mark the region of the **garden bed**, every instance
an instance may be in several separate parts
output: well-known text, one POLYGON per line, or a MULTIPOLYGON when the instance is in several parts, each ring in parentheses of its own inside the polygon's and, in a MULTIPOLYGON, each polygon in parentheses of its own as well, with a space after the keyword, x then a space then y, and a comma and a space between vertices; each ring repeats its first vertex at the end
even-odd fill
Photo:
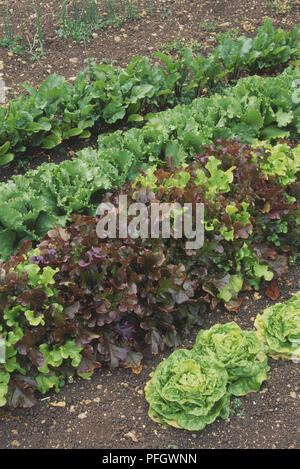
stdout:
MULTIPOLYGON (((105 449, 174 448, 182 449, 221 448, 296 448, 299 423, 299 365, 291 361, 269 360, 271 369, 260 391, 240 398, 233 398, 230 418, 224 421, 217 420, 200 432, 163 428, 148 417, 148 407, 144 394, 144 387, 154 369, 162 359, 170 354, 170 349, 153 356, 149 347, 144 353, 142 364, 132 370, 123 368, 111 371, 105 365, 86 381, 71 377, 70 382, 57 394, 53 391, 38 397, 38 403, 30 409, 10 409, 0 407, 0 448, 101 448, 105 449)), ((50 74, 63 75, 72 85, 78 72, 86 66, 85 59, 93 57, 95 62, 126 66, 132 58, 141 55, 148 56, 153 63, 153 53, 158 51, 170 54, 174 57, 186 45, 196 52, 202 46, 201 52, 206 56, 217 46, 216 35, 229 31, 233 38, 243 35, 254 38, 267 17, 271 19, 274 27, 289 31, 297 24, 300 11, 300 1, 209 1, 175 0, 138 2, 139 8, 135 17, 127 18, 120 24, 94 31, 92 40, 77 42, 61 37, 55 31, 62 26, 57 23, 61 10, 61 1, 54 0, 43 6, 43 2, 36 2, 48 15, 41 18, 45 55, 33 60, 37 45, 29 53, 28 49, 21 55, 0 46, 0 73, 8 88, 8 99, 23 93, 21 85, 24 81, 37 88, 50 74)), ((35 149, 33 160, 30 145, 24 158, 2 167, 0 181, 7 181, 13 174, 23 174, 45 162, 60 163, 75 157, 77 151, 90 145, 97 150, 87 149, 78 158, 102 168, 101 177, 105 180, 106 164, 101 155, 126 154, 126 161, 132 161, 134 168, 147 161, 152 149, 144 147, 143 135, 160 128, 160 117, 167 130, 172 127, 172 112, 167 111, 146 124, 145 129, 135 129, 119 138, 119 132, 108 137, 101 135, 97 144, 96 131, 89 138, 80 141, 72 137, 51 150, 35 149), (139 152, 140 162, 136 161, 132 143, 135 139, 143 144, 139 152)), ((278 282, 280 296, 273 301, 265 295, 266 283, 258 292, 248 291, 241 293, 242 305, 237 314, 221 305, 214 306, 204 317, 203 327, 208 328, 218 322, 236 321, 242 328, 252 328, 256 315, 277 301, 285 301, 300 288, 299 259, 278 282)), ((179 161, 184 153, 190 162, 195 142, 182 138, 186 129, 178 124, 179 143, 169 133, 161 143, 163 150, 156 156, 159 163, 168 157, 164 146, 170 140, 177 152, 179 161)), ((33 14, 31 0, 13 0, 9 3, 16 26, 23 15, 27 19, 33 14)), ((44 182, 56 177, 59 184, 53 194, 59 198, 69 186, 60 177, 60 166, 45 167, 44 182)), ((44 188, 34 173, 28 172, 29 178, 19 179, 20 187, 35 188, 35 196, 44 188)), ((32 41, 35 34, 38 45, 36 16, 32 16, 31 21, 24 23, 24 37, 32 41)), ((23 232, 20 227, 26 212, 31 231, 31 208, 22 208, 16 226, 9 229, 23 232)), ((275 124, 282 127, 290 123, 292 111, 284 113, 280 108, 275 124)), ((121 120, 119 127, 114 121, 99 132, 126 130, 129 125, 121 120)), ((297 114, 290 127, 291 133, 286 134, 292 147, 298 142, 298 128, 293 128, 297 114)), ((277 76, 286 66, 280 63, 276 68, 257 71, 260 75, 277 76)), ((72 182, 80 181, 87 192, 92 183, 86 183, 81 169, 80 176, 74 173, 72 182)), ((193 333, 181 346, 191 349, 200 325, 193 333)), ((86 210, 88 203, 83 202, 79 209, 68 208, 66 215, 86 210)), ((250 136, 262 138, 264 129, 261 123, 250 136)), ((10 192, 10 200, 3 202, 2 213, 5 220, 6 208, 15 201, 10 192)), ((41 229, 33 239, 37 243, 46 230, 41 229)), ((242 111, 243 117, 237 115, 236 130, 242 120, 247 111, 242 111)), ((75 188, 69 199, 79 201, 75 188)), ((217 122, 207 125, 218 132, 217 122)), ((196 133, 204 128, 200 117, 201 127, 192 128, 196 133)), ((179 114, 185 106, 179 106, 173 115, 179 114)), ((2 187, 2 197, 11 181, 2 187)), ((70 176, 73 162, 66 166, 70 176)), ((242 140, 248 136, 243 128, 242 140)), ((64 207, 60 200, 60 217, 64 207)), ((19 200, 13 213, 19 210, 19 200)), ((210 143, 217 138, 213 133, 210 143)), ((229 129, 234 120, 231 115, 229 129)))
MULTIPOLYGON (((109 61, 121 66, 126 66, 132 57, 140 55, 152 55, 156 50, 166 49, 166 45, 172 46, 178 37, 186 43, 193 41, 201 45, 204 55, 216 46, 215 35, 232 30, 235 35, 255 36, 258 27, 263 25, 265 19, 270 18, 276 28, 290 30, 297 24, 300 12, 300 4, 298 0, 277 2, 283 5, 282 9, 276 8, 276 1, 236 0, 200 0, 165 0, 148 0, 140 1, 139 18, 125 21, 119 27, 113 26, 95 32, 95 36, 88 42, 75 43, 68 39, 60 38, 56 32, 61 27, 57 24, 61 13, 62 0, 51 0, 40 12, 48 15, 42 21, 46 55, 31 64, 29 51, 22 55, 13 54, 9 56, 6 48, 0 48, 0 59, 4 64, 3 76, 12 93, 19 93, 21 84, 25 81, 36 87, 51 73, 58 73, 68 78, 73 77, 82 69, 86 58, 94 58, 97 63, 109 61)), ((12 0, 10 4, 15 25, 17 26, 22 14, 26 20, 34 13, 30 0, 12 0)), ((25 35, 31 41, 36 29, 36 21, 34 17, 24 25, 25 35)), ((20 29, 15 31, 20 33, 20 29)))
MULTIPOLYGON (((160 2, 156 0, 132 1, 126 0, 127 5, 140 5, 132 11, 127 9, 122 20, 118 23, 114 20, 111 25, 94 31, 88 40, 77 41, 61 36, 58 32, 62 27, 62 1, 47 2, 47 8, 44 1, 34 2, 27 0, 8 0, 2 4, 2 28, 0 32, 0 43, 8 39, 13 42, 7 47, 0 47, 0 78, 4 79, 7 90, 7 100, 23 93, 22 83, 37 87, 50 75, 55 73, 65 77, 73 85, 79 72, 86 67, 87 59, 93 58, 96 63, 125 67, 134 56, 148 56, 152 63, 157 60, 153 54, 158 51, 176 57, 187 45, 195 54, 200 51, 206 58, 218 45, 220 34, 229 33, 234 40, 242 35, 254 37, 267 18, 271 19, 274 27, 289 31, 297 24, 297 13, 300 8, 299 1, 247 1, 247 16, 245 16, 245 6, 237 2, 222 1, 214 2, 202 2, 185 0, 160 2), (43 54, 40 54, 40 42, 42 41, 43 54)), ((95 139, 80 139, 73 138, 69 141, 64 141, 53 151, 27 146, 27 153, 23 153, 20 161, 15 160, 7 166, 1 166, 0 181, 6 180, 14 174, 21 174, 45 161, 51 161, 58 163, 73 156, 75 151, 86 146, 95 144, 95 139)), ((275 67, 270 67, 254 70, 258 75, 277 76, 287 64, 278 63, 275 67)), ((120 4, 119 0, 113 0, 116 9, 114 18, 121 18, 120 4)), ((106 129, 102 122, 101 132, 114 130, 114 125, 109 125, 106 129)), ((102 2, 98 2, 99 11, 108 17, 102 2)), ((126 119, 122 123, 121 128, 126 129, 126 119)), ((240 76, 248 75, 242 69, 240 76)), ((115 128, 120 128, 120 123, 116 123, 115 128)), ((73 13, 70 6, 69 15, 73 13)))
MULTIPOLYGON (((52 448, 73 449, 77 448, 112 449, 167 449, 175 446, 181 449, 233 448, 298 449, 299 405, 299 365, 291 361, 269 360, 270 368, 268 379, 258 393, 251 393, 240 398, 232 398, 235 410, 228 420, 217 420, 200 432, 192 432, 171 428, 165 429, 148 418, 148 405, 144 397, 144 386, 158 363, 171 352, 167 351, 155 357, 149 353, 145 354, 142 371, 137 375, 126 369, 118 369, 112 372, 107 369, 103 369, 94 374, 88 382, 80 380, 65 386, 59 394, 51 393, 31 409, 0 410, 0 448, 52 448)), ((262 290, 258 293, 243 293, 244 301, 239 314, 231 314, 223 308, 218 308, 206 316, 203 328, 207 328, 218 322, 223 323, 234 320, 243 328, 252 328, 256 314, 276 302, 266 298, 262 290)), ((300 264, 294 266, 279 284, 281 296, 278 301, 287 301, 299 288, 300 264)), ((187 348, 192 348, 197 330, 183 345, 187 348)))

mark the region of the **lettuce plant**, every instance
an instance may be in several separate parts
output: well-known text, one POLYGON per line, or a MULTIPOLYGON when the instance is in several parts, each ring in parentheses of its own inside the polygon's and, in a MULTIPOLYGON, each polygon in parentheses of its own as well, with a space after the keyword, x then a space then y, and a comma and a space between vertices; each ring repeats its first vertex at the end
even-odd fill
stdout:
POLYGON ((230 393, 236 396, 244 395, 252 391, 258 391, 263 381, 267 379, 267 372, 269 369, 267 362, 267 357, 264 352, 262 345, 254 331, 244 331, 234 322, 223 324, 216 324, 208 330, 200 330, 197 336, 195 344, 193 348, 194 353, 200 356, 208 355, 222 363, 227 371, 229 384, 228 389, 230 393))
POLYGON ((264 343, 268 354, 275 359, 291 359, 300 360, 300 290, 298 293, 285 303, 278 303, 270 307, 265 309, 262 315, 258 314, 255 321, 255 325, 259 339, 264 343))
POLYGON ((54 386, 57 392, 64 383, 64 379, 73 374, 76 368, 81 377, 85 377, 84 373, 80 375, 80 364, 85 360, 81 354, 83 347, 76 344, 72 338, 76 330, 76 325, 69 323, 66 328, 64 319, 66 312, 58 301, 54 277, 59 269, 53 269, 49 266, 41 268, 36 264, 29 262, 27 256, 21 255, 10 263, 0 266, 0 312, 0 340, 1 346, 0 363, 0 407, 4 405, 30 407, 35 403, 34 391, 45 393, 54 386))
POLYGON ((297 174, 300 169, 300 145, 294 148, 292 152, 290 150, 287 144, 280 143, 273 146, 269 144, 265 144, 260 150, 260 158, 255 157, 259 161, 259 165, 267 177, 278 176, 278 181, 280 185, 289 185, 297 181, 297 174))
POLYGON ((209 357, 196 356, 191 351, 180 349, 174 352, 165 360, 158 365, 151 380, 146 384, 145 395, 146 399, 149 404, 149 416, 154 420, 164 425, 191 430, 202 430, 206 425, 211 423, 218 417, 225 419, 229 417, 230 403, 230 395, 227 389, 228 374, 223 366, 209 357))

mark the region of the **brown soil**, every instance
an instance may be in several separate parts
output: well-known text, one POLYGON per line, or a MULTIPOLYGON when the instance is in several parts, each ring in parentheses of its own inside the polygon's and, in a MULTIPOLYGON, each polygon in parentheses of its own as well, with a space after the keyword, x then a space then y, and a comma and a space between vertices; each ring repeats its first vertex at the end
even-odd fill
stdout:
MULTIPOLYGON (((0 410, 0 448, 41 448, 166 449, 174 445, 180 449, 217 448, 299 448, 299 431, 300 427, 299 404, 300 389, 299 366, 292 362, 270 360, 269 378, 258 393, 252 393, 240 399, 241 406, 227 421, 217 420, 200 432, 190 432, 171 428, 165 429, 152 421, 147 414, 148 409, 143 390, 150 374, 156 366, 170 351, 155 357, 146 350, 141 373, 136 375, 125 369, 119 369, 112 372, 107 369, 100 370, 89 381, 80 380, 66 386, 59 394, 51 393, 41 399, 33 409, 0 410)), ((231 28, 237 28, 241 34, 254 35, 267 16, 273 20, 274 26, 289 30, 300 20, 300 1, 290 1, 291 11, 278 12, 267 5, 274 2, 249 0, 201 1, 183 0, 159 2, 155 0, 152 14, 143 13, 140 19, 122 24, 119 29, 111 28, 97 32, 98 36, 85 44, 76 44, 58 37, 55 32, 57 20, 53 15, 58 13, 62 2, 58 0, 47 1, 47 16, 43 21, 46 56, 31 64, 28 56, 9 55, 7 49, 0 48, 0 59, 4 63, 3 76, 12 96, 21 92, 20 84, 26 81, 37 87, 50 73, 59 73, 71 79, 84 67, 84 58, 93 57, 99 63, 105 58, 125 66, 133 56, 151 54, 163 44, 181 37, 188 41, 192 39, 201 44, 205 52, 216 46, 214 36, 231 28), (213 31, 206 31, 200 24, 213 24, 213 31)), ((272 303, 261 290, 260 294, 248 293, 244 295, 244 302, 239 315, 230 314, 222 308, 211 312, 205 319, 204 328, 209 327, 215 323, 235 320, 244 328, 251 328, 256 314, 272 303)), ((300 264, 292 268, 286 278, 280 283, 281 301, 286 300, 299 289, 300 264)), ((70 141, 67 145, 48 153, 46 160, 58 162, 74 156, 74 143, 70 141)), ((22 10, 26 19, 33 13, 30 0, 13 0, 11 6, 16 24, 22 10)), ((183 345, 191 348, 196 332, 183 345)), ((42 153, 35 161, 35 166, 46 159, 42 153)), ((31 35, 35 27, 31 27, 26 34, 31 35)))
MULTIPOLYGON (((88 381, 82 380, 66 385, 59 394, 52 393, 40 399, 37 405, 31 409, 1 410, 0 415, 0 448, 18 448, 103 449, 167 449, 172 445, 180 449, 212 449, 217 448, 272 449, 299 449, 300 413, 299 399, 300 395, 299 365, 291 361, 269 360, 270 367, 269 378, 262 386, 259 393, 251 393, 238 399, 241 407, 227 420, 217 420, 200 432, 192 432, 170 428, 165 429, 148 418, 148 406, 144 396, 144 386, 158 363, 170 353, 170 349, 159 356, 153 356, 146 350, 141 374, 134 374, 127 369, 119 369, 112 371, 105 369, 99 371, 88 381)), ((203 327, 207 328, 218 322, 222 323, 234 320, 243 328, 252 328, 255 317, 266 307, 274 303, 261 292, 245 294, 242 308, 238 315, 226 312, 223 308, 213 311, 206 316, 203 327)), ((281 294, 280 301, 285 301, 300 288, 300 265, 299 262, 279 285, 281 294)), ((197 331, 182 344, 187 348, 191 348, 197 331)))

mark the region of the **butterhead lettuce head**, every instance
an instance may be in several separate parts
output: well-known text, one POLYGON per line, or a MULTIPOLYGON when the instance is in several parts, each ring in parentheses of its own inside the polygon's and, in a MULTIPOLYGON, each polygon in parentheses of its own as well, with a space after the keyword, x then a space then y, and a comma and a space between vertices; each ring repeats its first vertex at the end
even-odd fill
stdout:
POLYGON ((263 381, 267 379, 267 372, 269 369, 266 356, 262 345, 254 331, 244 331, 234 322, 230 322, 225 324, 217 324, 206 330, 202 330, 198 333, 193 350, 194 354, 200 357, 207 355, 221 363, 225 368, 228 373, 228 379, 229 383, 228 388, 229 393, 238 396, 244 395, 252 391, 258 391, 263 381))
POLYGON ((208 424, 212 423, 217 417, 228 418, 230 406, 230 396, 227 389, 228 375, 224 367, 210 357, 195 357, 192 351, 180 349, 174 352, 165 360, 158 365, 151 380, 147 384, 145 390, 145 398, 149 404, 149 416, 154 420, 164 425, 196 431, 201 430, 208 424))
POLYGON ((257 315, 255 322, 255 326, 257 330, 257 334, 259 338, 265 345, 268 355, 275 359, 279 358, 300 360, 300 290, 298 293, 285 303, 278 303, 270 307, 265 309, 262 315, 257 315))

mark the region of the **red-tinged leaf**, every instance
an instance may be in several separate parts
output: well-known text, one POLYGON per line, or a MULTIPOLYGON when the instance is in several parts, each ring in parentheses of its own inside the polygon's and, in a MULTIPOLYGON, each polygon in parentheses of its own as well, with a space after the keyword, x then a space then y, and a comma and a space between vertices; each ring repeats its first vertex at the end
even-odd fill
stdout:
POLYGON ((270 259, 273 260, 275 260, 277 256, 277 252, 273 249, 266 247, 265 247, 263 251, 265 256, 270 259))
POLYGON ((234 223, 234 238, 236 239, 240 238, 243 239, 247 239, 249 236, 249 231, 253 231, 253 227, 251 223, 247 223, 246 225, 242 225, 242 223, 237 221, 237 222, 234 223))
POLYGON ((125 362, 121 362, 121 366, 125 368, 131 368, 133 373, 138 374, 142 371, 142 367, 141 362, 143 356, 141 352, 137 352, 129 349, 128 352, 125 362))
POLYGON ((78 261, 78 265, 81 267, 87 267, 98 262, 99 260, 105 258, 106 256, 102 251, 100 248, 92 247, 90 250, 85 253, 85 256, 89 259, 85 261, 81 259, 81 260, 78 261))
POLYGON ((64 343, 65 339, 69 337, 77 334, 78 330, 78 325, 74 323, 72 323, 64 326, 56 327, 50 335, 51 341, 53 341, 57 343, 64 343))
POLYGON ((134 192, 132 196, 134 200, 141 203, 146 204, 150 202, 154 199, 155 199, 155 195, 153 191, 148 187, 143 187, 138 190, 139 191, 134 192))
POLYGON ((71 319, 73 319, 75 316, 77 312, 78 314, 80 307, 80 303, 81 302, 77 301, 75 303, 71 305, 66 307, 64 310, 64 314, 70 318, 71 319))
POLYGON ((43 366, 45 362, 44 358, 41 352, 36 348, 32 348, 28 353, 28 357, 34 365, 38 368, 43 366))
POLYGON ((159 352, 164 350, 164 342, 161 334, 156 330, 152 329, 146 334, 145 341, 147 344, 151 345, 151 349, 153 354, 158 354, 159 352))
POLYGON ((219 290, 221 290, 225 288, 229 283, 231 279, 230 273, 229 275, 228 273, 223 276, 224 277, 217 278, 212 280, 213 285, 219 290))
MULTIPOLYGON (((116 322, 119 317, 119 315, 117 311, 111 310, 108 314, 104 316, 100 316, 100 317, 96 319, 96 324, 101 327, 105 325, 106 324, 111 324, 115 322, 116 322)), ((124 310, 127 311, 127 310, 128 309, 124 310)))
POLYGON ((110 362, 110 366, 111 368, 115 368, 119 366, 121 362, 125 362, 128 354, 128 351, 126 347, 113 344, 110 344, 109 346, 110 362))
POLYGON ((115 330, 128 341, 132 341, 134 339, 136 332, 136 326, 133 324, 127 321, 126 320, 123 324, 117 323, 113 330, 115 330))
POLYGON ((20 255, 27 254, 30 249, 32 245, 32 242, 28 240, 27 240, 25 241, 24 241, 22 245, 18 250, 17 255, 20 255))
POLYGON ((165 260, 165 255, 161 252, 151 253, 153 252, 146 252, 143 256, 139 256, 137 261, 145 271, 150 271, 155 267, 161 267, 165 260))
MULTIPOLYGON (((212 285, 210 285, 207 283, 200 286, 202 287, 200 288, 204 289, 202 290, 208 293, 213 297, 215 297, 215 293, 213 292, 212 285)), ((226 282, 229 283, 229 282, 230 281, 226 282)))
POLYGON ((47 296, 45 292, 41 286, 39 286, 34 289, 30 290, 26 290, 21 293, 17 298, 17 302, 21 304, 23 306, 28 306, 32 309, 37 310, 41 309, 44 305, 47 299, 47 296))
POLYGON ((12 407, 19 407, 29 408, 33 406, 36 402, 36 400, 34 396, 34 392, 37 388, 37 384, 33 379, 27 376, 17 375, 9 382, 9 394, 8 405, 12 407))
POLYGON ((37 326, 34 330, 30 330, 26 332, 20 340, 16 343, 14 347, 21 355, 25 355, 29 353, 32 348, 37 342, 41 340, 41 339, 45 333, 45 328, 41 326, 37 326))
POLYGON ((81 329, 80 330, 77 337, 75 341, 76 345, 81 346, 86 344, 90 344, 93 340, 97 339, 101 336, 100 335, 92 331, 81 329))
POLYGON ((265 292, 265 295, 271 299, 275 301, 276 300, 280 297, 280 292, 278 286, 276 282, 272 282, 267 288, 265 292))
POLYGON ((86 345, 85 344, 84 349, 81 353, 82 357, 83 357, 78 367, 77 368, 77 372, 81 374, 89 373, 90 372, 97 368, 101 368, 101 363, 95 360, 95 355, 93 347, 90 345, 86 345))
POLYGON ((263 189, 262 194, 266 200, 272 200, 286 190, 286 187, 284 186, 274 186, 267 189, 265 187, 264 190, 263 189))
POLYGON ((274 260, 267 260, 268 265, 271 270, 272 270, 280 277, 288 271, 288 260, 287 256, 282 255, 278 255, 276 259, 274 260))
POLYGON ((66 229, 58 227, 55 223, 55 229, 49 230, 47 234, 49 237, 55 239, 55 238, 59 238, 64 241, 68 241, 70 237, 70 234, 66 229))
POLYGON ((28 331, 15 345, 14 347, 20 354, 25 355, 29 352, 35 343, 36 339, 36 337, 33 331, 28 331))
POLYGON ((216 297, 212 297, 214 298, 211 298, 210 305, 210 310, 212 311, 216 308, 218 303, 218 299, 216 297))
POLYGON ((60 236, 64 241, 68 241, 70 239, 70 235, 67 230, 59 227, 58 230, 60 236))
POLYGON ((99 314, 106 314, 110 311, 111 307, 111 303, 107 300, 103 299, 100 304, 96 309, 96 312, 99 314))
POLYGON ((243 300, 242 298, 236 298, 238 299, 234 299, 229 302, 225 304, 225 308, 229 311, 238 313, 241 307, 243 300))

